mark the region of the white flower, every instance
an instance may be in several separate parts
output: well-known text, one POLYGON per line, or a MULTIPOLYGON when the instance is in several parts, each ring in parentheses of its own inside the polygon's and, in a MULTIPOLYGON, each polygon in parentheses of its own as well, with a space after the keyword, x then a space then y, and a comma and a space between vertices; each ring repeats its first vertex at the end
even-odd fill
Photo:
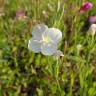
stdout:
POLYGON ((95 35, 96 31, 96 24, 92 24, 90 27, 90 31, 91 31, 90 33, 93 37, 95 35))
POLYGON ((77 50, 81 50, 82 49, 82 45, 80 44, 77 45, 77 50))
POLYGON ((29 40, 28 47, 28 48, 36 53, 40 52, 44 55, 52 55, 57 52, 57 48, 59 48, 57 46, 60 41, 62 38, 62 33, 59 29, 55 28, 49 28, 45 25, 43 24, 39 24, 37 25, 33 28, 33 32, 32 33, 33 37, 29 40))

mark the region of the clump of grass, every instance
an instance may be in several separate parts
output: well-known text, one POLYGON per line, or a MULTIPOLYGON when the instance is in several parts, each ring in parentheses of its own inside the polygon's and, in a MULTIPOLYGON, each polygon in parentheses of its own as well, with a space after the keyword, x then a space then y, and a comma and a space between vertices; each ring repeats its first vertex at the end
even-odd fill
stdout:
POLYGON ((92 25, 88 22, 88 18, 92 15, 96 15, 96 1, 94 0, 93 1, 89 0, 93 3, 93 9, 89 10, 83 14, 78 14, 78 11, 84 2, 84 0, 29 0, 1 0, 0 3, 0 16, 0 96, 96 96, 96 71, 95 73, 96 67, 96 36, 94 35, 95 36, 88 35, 90 25, 92 25), (41 54, 33 54, 35 53, 29 51, 28 48, 28 40, 30 39, 33 26, 40 23, 44 23, 50 27, 54 27, 58 28, 62 31, 63 37, 63 38, 59 46, 60 50, 62 50, 65 56, 58 59, 58 63, 50 56, 47 57, 41 54), (19 19, 16 18, 16 14, 21 8, 24 12, 25 18, 22 17, 19 19), (58 70, 57 76, 55 76, 56 72, 56 67, 58 70))

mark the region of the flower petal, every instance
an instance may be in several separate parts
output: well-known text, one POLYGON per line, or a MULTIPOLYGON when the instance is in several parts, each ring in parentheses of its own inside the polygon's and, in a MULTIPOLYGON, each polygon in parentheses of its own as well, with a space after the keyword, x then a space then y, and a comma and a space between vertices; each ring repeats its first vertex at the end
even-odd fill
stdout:
POLYGON ((83 6, 81 7, 79 11, 80 13, 84 13, 85 12, 93 7, 93 4, 89 2, 85 2, 83 6))
POLYGON ((41 53, 44 55, 53 55, 57 50, 57 44, 50 43, 48 44, 42 44, 41 49, 41 53))
POLYGON ((33 28, 32 35, 37 38, 39 39, 40 38, 41 40, 42 36, 42 35, 46 29, 47 29, 49 28, 45 25, 43 24, 39 24, 37 25, 33 28))
POLYGON ((96 24, 92 24, 89 29, 89 30, 88 34, 94 36, 96 32, 96 24))
POLYGON ((36 40, 33 38, 32 37, 29 41, 28 46, 29 50, 31 50, 35 52, 36 53, 40 52, 41 48, 41 43, 37 40, 36 40))
POLYGON ((96 31, 96 24, 92 24, 90 28, 91 28, 92 31, 96 31))
POLYGON ((57 50, 55 54, 54 52, 54 56, 59 57, 61 56, 62 58, 64 56, 63 52, 59 50, 57 50))
POLYGON ((59 29, 55 28, 50 28, 45 31, 45 35, 49 36, 55 43, 59 43, 62 38, 62 33, 59 29))

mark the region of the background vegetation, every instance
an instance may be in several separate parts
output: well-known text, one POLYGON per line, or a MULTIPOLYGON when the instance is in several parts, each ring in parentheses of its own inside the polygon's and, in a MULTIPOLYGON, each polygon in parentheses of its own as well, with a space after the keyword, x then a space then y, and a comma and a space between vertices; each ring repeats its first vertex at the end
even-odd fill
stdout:
POLYGON ((96 36, 92 37, 92 36, 87 35, 90 24, 87 19, 92 15, 96 15, 96 0, 88 0, 93 4, 93 8, 83 14, 78 14, 78 11, 82 5, 86 0, 0 0, 0 96, 96 96, 96 36), (28 41, 32 36, 31 34, 33 26, 40 23, 44 23, 50 27, 54 27, 58 28, 62 31, 63 37, 62 41, 60 42, 59 49, 64 53, 64 57, 59 58, 58 62, 58 71, 59 69, 58 78, 58 83, 55 77, 56 72, 55 67, 56 69, 56 60, 51 56, 44 56, 41 54, 33 54, 35 53, 29 51, 28 48, 28 41), (16 14, 19 10, 23 10, 25 13, 26 18, 25 19, 22 15, 20 19, 16 14), (82 46, 78 48, 78 44, 82 46))

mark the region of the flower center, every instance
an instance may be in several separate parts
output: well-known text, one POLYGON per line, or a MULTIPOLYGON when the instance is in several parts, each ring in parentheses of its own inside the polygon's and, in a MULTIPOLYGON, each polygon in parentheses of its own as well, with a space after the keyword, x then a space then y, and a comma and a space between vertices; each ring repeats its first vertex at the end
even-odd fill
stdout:
POLYGON ((43 43, 47 44, 52 42, 51 38, 48 36, 43 36, 42 35, 43 43))

